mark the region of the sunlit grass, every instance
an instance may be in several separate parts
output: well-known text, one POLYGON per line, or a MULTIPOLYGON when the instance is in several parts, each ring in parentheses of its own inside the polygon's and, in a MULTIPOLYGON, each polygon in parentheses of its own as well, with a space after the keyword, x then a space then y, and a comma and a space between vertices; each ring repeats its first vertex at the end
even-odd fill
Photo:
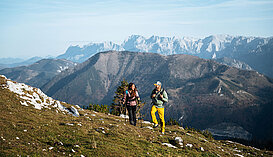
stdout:
MULTIPOLYGON (((225 141, 217 141, 212 138, 208 138, 198 131, 191 129, 183 129, 178 126, 166 126, 166 135, 161 135, 160 128, 151 130, 144 127, 149 125, 144 123, 142 128, 139 122, 136 126, 129 125, 128 121, 119 117, 102 113, 86 110, 79 111, 81 116, 77 117, 61 112, 56 113, 56 109, 45 109, 39 110, 30 105, 24 106, 20 104, 20 100, 17 95, 4 88, 0 88, 0 156, 13 156, 20 155, 24 156, 28 155, 35 156, 70 156, 68 155, 78 156, 82 155, 87 156, 217 156, 217 154, 221 156, 232 156, 235 154, 240 154, 246 156, 258 156, 262 154, 265 156, 272 156, 273 152, 267 152, 264 150, 257 150, 253 148, 225 141), (174 141, 174 137, 182 137, 183 141, 183 148, 174 141), (161 144, 163 143, 171 143, 178 148, 170 148, 161 144), (186 144, 193 144, 192 148, 186 147, 186 144), (205 151, 201 151, 201 146, 205 151)), ((1 85, 6 83, 3 79, 0 79, 1 85)), ((64 104, 67 108, 70 104, 64 104)))

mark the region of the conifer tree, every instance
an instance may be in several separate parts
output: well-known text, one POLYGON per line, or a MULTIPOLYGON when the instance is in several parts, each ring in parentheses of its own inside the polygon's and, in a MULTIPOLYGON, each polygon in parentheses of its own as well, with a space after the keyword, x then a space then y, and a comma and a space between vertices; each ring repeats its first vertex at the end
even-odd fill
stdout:
POLYGON ((119 85, 115 93, 115 95, 113 99, 113 103, 111 105, 111 113, 115 115, 117 115, 124 114, 126 110, 125 106, 123 104, 123 99, 125 91, 128 90, 128 83, 124 78, 121 82, 121 83, 120 87, 119 85))
MULTIPOLYGON (((122 114, 126 114, 126 106, 123 105, 123 101, 124 95, 126 90, 128 90, 128 86, 129 82, 124 79, 121 81, 121 85, 117 87, 117 89, 115 93, 115 95, 113 99, 113 104, 112 102, 110 109, 111 107, 111 114, 118 115, 122 114)), ((143 117, 140 112, 142 108, 145 104, 145 102, 143 102, 140 100, 141 101, 137 101, 137 108, 136 115, 138 119, 142 119, 143 117)))

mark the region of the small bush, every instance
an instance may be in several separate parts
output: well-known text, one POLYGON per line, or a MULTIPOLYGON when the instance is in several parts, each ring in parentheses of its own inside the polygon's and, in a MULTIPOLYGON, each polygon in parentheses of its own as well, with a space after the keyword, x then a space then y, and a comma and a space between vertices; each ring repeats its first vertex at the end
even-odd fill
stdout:
POLYGON ((97 112, 106 113, 110 113, 110 111, 108 105, 104 105, 94 104, 90 104, 88 108, 90 110, 96 111, 97 112))
POLYGON ((211 134, 212 133, 207 130, 205 130, 201 132, 205 137, 209 139, 213 139, 213 135, 211 134))
POLYGON ((171 118, 167 121, 167 123, 165 124, 170 125, 176 125, 180 126, 180 125, 175 119, 171 118))

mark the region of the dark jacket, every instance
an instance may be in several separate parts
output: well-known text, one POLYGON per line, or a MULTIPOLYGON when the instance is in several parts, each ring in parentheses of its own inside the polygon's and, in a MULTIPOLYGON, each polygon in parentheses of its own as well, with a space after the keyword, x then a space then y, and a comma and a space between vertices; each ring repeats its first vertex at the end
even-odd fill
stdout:
POLYGON ((150 97, 151 97, 153 105, 154 105, 159 108, 163 108, 164 107, 163 104, 167 102, 168 102, 168 96, 166 91, 165 91, 162 87, 160 91, 158 91, 155 89, 153 90, 150 97), (153 99, 152 97, 153 94, 157 94, 156 95, 153 99), (163 95, 163 98, 160 97, 160 95, 163 95))

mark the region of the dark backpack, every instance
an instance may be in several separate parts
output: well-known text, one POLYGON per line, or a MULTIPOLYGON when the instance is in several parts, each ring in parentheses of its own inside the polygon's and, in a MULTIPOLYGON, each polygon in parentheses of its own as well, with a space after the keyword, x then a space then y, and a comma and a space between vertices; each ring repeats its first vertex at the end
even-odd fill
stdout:
MULTIPOLYGON (((163 87, 162 89, 159 93, 160 95, 164 95, 163 94, 165 90, 163 87)), ((156 94, 156 89, 154 89, 154 93, 156 94)), ((165 101, 162 100, 164 103, 165 105, 165 101)))
POLYGON ((125 95, 126 93, 126 100, 125 104, 126 104, 130 101, 136 101, 137 105, 138 104, 138 100, 136 96, 135 95, 135 99, 131 100, 129 100, 130 96, 129 98, 129 93, 127 89, 125 95))

